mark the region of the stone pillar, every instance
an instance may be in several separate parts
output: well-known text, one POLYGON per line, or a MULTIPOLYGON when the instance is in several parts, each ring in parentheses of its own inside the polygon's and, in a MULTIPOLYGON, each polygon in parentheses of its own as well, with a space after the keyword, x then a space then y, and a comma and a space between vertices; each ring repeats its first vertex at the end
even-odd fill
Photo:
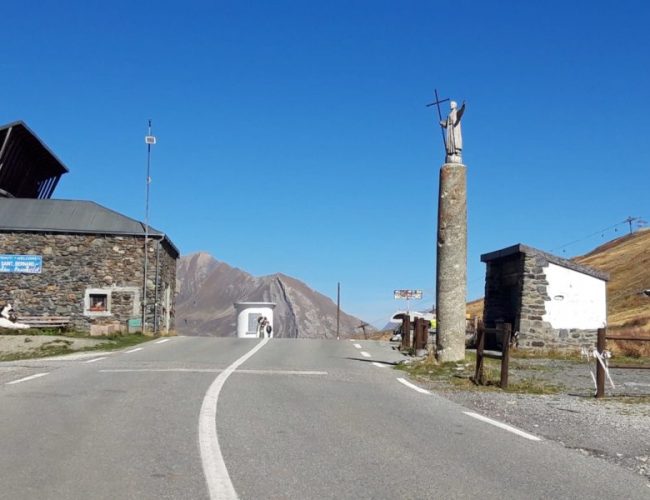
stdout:
POLYGON ((440 171, 438 219, 436 300, 437 328, 436 340, 437 344, 437 359, 441 362, 459 361, 465 358, 466 301, 466 287, 467 219, 466 196, 466 166, 458 163, 444 163, 440 171))

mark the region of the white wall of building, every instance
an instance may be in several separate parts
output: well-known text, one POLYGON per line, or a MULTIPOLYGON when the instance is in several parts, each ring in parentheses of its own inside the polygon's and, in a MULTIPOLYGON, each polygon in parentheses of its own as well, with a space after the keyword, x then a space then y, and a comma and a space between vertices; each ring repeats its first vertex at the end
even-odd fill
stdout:
POLYGON ((257 328, 257 318, 261 315, 267 318, 272 328, 272 333, 268 336, 273 337, 275 329, 273 319, 273 310, 276 304, 265 302, 239 302, 234 304, 237 315, 237 338, 254 338, 258 337, 257 328))
POLYGON ((551 300, 546 302, 546 312, 542 319, 551 324, 554 329, 596 329, 606 326, 607 316, 606 281, 554 264, 549 263, 545 270, 546 278, 548 282, 547 293, 551 300))

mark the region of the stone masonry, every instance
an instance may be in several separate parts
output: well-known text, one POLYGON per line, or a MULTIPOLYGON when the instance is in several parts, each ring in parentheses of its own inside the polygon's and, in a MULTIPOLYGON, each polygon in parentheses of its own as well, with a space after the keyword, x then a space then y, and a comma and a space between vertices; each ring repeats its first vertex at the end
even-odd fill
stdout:
MULTIPOLYGON (((5 230, 0 233, 0 253, 22 255, 41 255, 43 260, 41 274, 0 273, 0 303, 11 302, 20 316, 65 316, 70 318, 73 329, 97 334, 106 334, 126 330, 127 320, 141 317, 141 299, 143 284, 144 237, 91 234, 70 234, 35 232, 10 232, 5 230), (88 290, 106 293, 109 298, 109 311, 97 314, 88 311, 88 290)), ((169 326, 173 330, 173 303, 176 274, 176 260, 174 250, 164 241, 152 237, 149 241, 149 259, 147 287, 147 324, 152 326, 154 319, 154 303, 158 300, 158 317, 162 330, 165 317, 170 317, 169 326), (164 308, 166 296, 170 299, 164 308)))
POLYGON ((518 345, 525 348, 568 349, 595 344, 597 330, 567 329, 556 329, 543 319, 546 312, 546 305, 551 299, 547 292, 548 283, 544 268, 550 262, 606 279, 605 275, 571 262, 519 244, 517 251, 511 251, 514 247, 482 256, 481 259, 487 264, 486 277, 484 314, 483 321, 487 327, 494 327, 501 321, 512 324, 513 332, 519 332, 518 345))

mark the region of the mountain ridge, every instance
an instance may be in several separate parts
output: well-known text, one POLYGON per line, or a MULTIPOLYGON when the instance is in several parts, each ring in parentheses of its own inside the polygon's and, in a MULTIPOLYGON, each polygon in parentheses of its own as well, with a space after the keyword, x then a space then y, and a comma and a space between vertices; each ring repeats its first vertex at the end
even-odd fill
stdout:
MULTIPOLYGON (((197 252, 180 258, 177 267, 176 328, 178 334, 208 336, 234 336, 236 331, 236 316, 234 303, 247 301, 258 302, 275 302, 274 316, 275 336, 280 337, 297 338, 331 338, 336 336, 336 304, 329 298, 297 279, 280 272, 258 277, 216 259, 206 252, 197 252)), ((344 337, 352 336, 361 320, 341 311, 340 318, 340 334, 344 337)))

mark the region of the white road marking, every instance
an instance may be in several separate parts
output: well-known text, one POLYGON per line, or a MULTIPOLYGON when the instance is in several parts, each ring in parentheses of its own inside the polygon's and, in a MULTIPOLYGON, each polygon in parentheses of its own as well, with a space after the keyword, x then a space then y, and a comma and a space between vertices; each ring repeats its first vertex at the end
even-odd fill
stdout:
POLYGON ((428 390, 424 389, 413 384, 403 378, 397 378, 398 381, 404 385, 420 393, 425 394, 431 394, 428 390))
POLYGON ((387 367, 388 365, 376 362, 372 362, 373 365, 378 367, 381 368, 387 367))
POLYGON ((107 357, 105 355, 104 357, 94 358, 86 361, 83 363, 91 363, 105 359, 107 359, 107 357))
MULTIPOLYGON (((222 369, 202 369, 180 368, 170 368, 168 369, 103 369, 98 371, 101 373, 131 373, 136 372, 140 373, 145 372, 174 372, 197 373, 219 373, 225 371, 222 369)), ((311 371, 289 370, 244 370, 236 370, 236 374, 256 374, 271 375, 275 374, 282 375, 326 375, 329 373, 325 371, 311 371)))
POLYGON ((368 352, 364 351, 361 351, 360 353, 363 357, 370 358, 371 356, 368 352))
POLYGON ((125 351, 125 353, 131 353, 139 351, 143 349, 142 347, 137 347, 139 348, 130 349, 132 350, 125 351))
MULTIPOLYGON (((99 356, 106 356, 112 354, 112 352, 100 351, 94 351, 92 352, 83 352, 73 353, 65 355, 53 357, 43 358, 49 361, 76 361, 80 360, 87 359, 99 356)), ((41 363, 44 359, 38 359, 41 363)), ((33 359, 28 361, 34 361, 33 359)))
POLYGON ((203 468, 211 500, 236 500, 238 497, 231 480, 220 449, 216 427, 216 420, 218 397, 221 390, 228 377, 243 363, 252 356, 268 342, 270 338, 265 338, 249 351, 233 363, 218 375, 209 388, 204 398, 200 412, 198 429, 200 450, 203 468))
POLYGON ((356 343, 354 344, 353 344, 355 348, 360 349, 361 349, 362 346, 360 344, 356 343))
POLYGON ((31 380, 45 376, 49 374, 49 372, 45 372, 43 373, 39 373, 6 383, 6 385, 10 385, 19 383, 31 380))
POLYGON ((508 431, 525 438, 534 441, 541 441, 541 438, 538 437, 520 430, 507 424, 497 421, 476 413, 472 412, 462 412, 469 416, 500 428, 508 431))
POLYGON ((161 344, 169 341, 172 339, 166 338, 164 339, 162 339, 155 342, 157 344, 161 344))

